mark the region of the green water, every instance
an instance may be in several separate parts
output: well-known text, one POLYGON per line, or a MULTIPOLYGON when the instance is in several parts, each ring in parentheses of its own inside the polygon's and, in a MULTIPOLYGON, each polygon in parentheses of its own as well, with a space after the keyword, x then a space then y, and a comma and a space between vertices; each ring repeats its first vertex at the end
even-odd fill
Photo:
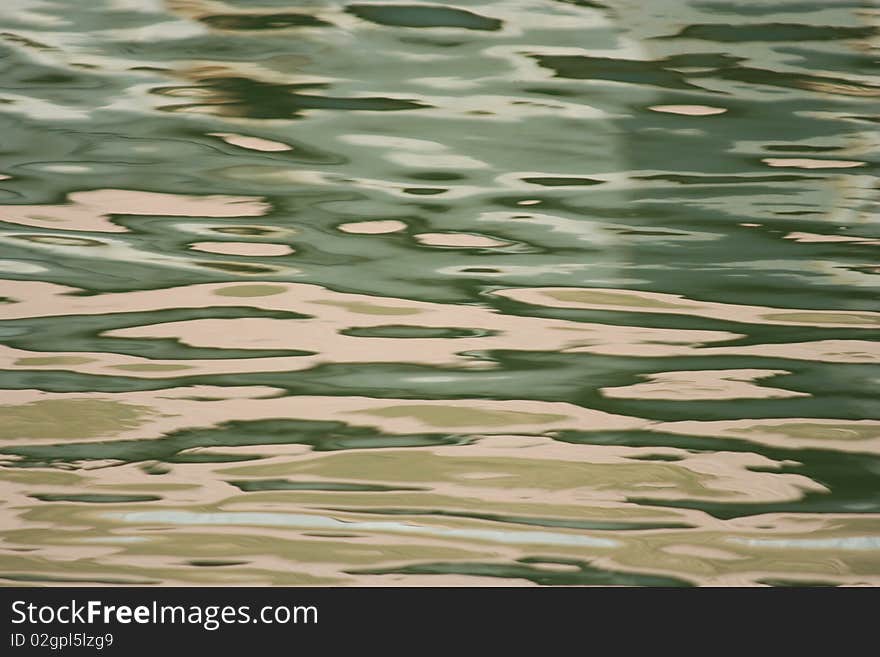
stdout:
POLYGON ((6 0, 0 14, 0 583, 371 585, 880 585, 880 404, 877 185, 880 6, 871 1, 730 0, 514 0, 441 4, 262 0, 6 0))

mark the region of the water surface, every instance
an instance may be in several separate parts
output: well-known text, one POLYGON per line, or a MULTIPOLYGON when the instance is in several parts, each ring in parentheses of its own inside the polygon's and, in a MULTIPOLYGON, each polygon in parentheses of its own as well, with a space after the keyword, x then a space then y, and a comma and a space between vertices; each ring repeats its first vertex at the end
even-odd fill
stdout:
POLYGON ((877 192, 878 6, 870 1, 506 0, 456 3, 202 0, 6 0, 0 16, 0 581, 7 584, 498 585, 877 585, 880 581, 880 403, 877 192))

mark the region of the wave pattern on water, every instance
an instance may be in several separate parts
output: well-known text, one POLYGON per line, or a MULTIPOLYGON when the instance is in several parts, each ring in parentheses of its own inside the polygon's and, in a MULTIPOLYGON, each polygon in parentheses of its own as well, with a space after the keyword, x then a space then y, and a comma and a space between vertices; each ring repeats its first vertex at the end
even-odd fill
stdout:
POLYGON ((72 4, 8 0, 0 11, 0 482, 0 583, 372 585, 880 585, 880 404, 877 189, 878 7, 870 1, 812 2, 485 0, 465 3, 196 0, 108 0, 72 4))

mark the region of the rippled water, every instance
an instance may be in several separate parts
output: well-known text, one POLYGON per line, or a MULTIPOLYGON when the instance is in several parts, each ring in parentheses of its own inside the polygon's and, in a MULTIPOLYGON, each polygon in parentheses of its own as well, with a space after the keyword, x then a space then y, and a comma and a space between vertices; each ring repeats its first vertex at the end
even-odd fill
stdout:
POLYGON ((880 584, 880 401, 877 208, 878 4, 864 1, 754 0, 506 0, 439 4, 261 0, 5 0, 0 11, 0 368, 0 583, 58 583, 423 585, 622 584, 629 585, 880 584))

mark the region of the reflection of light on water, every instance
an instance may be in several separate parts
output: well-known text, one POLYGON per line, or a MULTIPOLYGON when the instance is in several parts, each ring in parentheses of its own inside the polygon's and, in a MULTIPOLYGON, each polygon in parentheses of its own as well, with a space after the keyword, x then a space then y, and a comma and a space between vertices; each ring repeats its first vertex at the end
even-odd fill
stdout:
POLYGON ((150 541, 150 538, 141 536, 103 536, 99 537, 80 538, 75 542, 90 544, 88 543, 107 544, 131 544, 146 543, 150 541))
MULTIPOLYGON (((416 383, 451 383, 467 381, 472 375, 453 376, 441 376, 443 375, 431 376, 409 377, 405 380, 416 383)), ((484 375, 481 379, 485 381, 494 380, 511 380, 515 375, 484 375)))
POLYGON ((741 544, 751 547, 822 549, 867 550, 880 550, 880 536, 853 536, 851 537, 840 537, 817 539, 794 538, 778 539, 766 539, 733 537, 727 538, 729 542, 741 544))
POLYGON ((474 558, 474 549, 516 561, 532 555, 531 545, 578 560, 614 546, 614 562, 704 583, 751 584, 760 576, 877 582, 877 421, 868 419, 880 353, 868 333, 880 320, 871 303, 877 233, 873 223, 876 82, 870 75, 867 44, 850 38, 798 44, 785 31, 859 24, 851 6, 787 12, 787 27, 743 4, 672 0, 654 5, 618 0, 607 10, 586 3, 489 0, 476 12, 423 4, 416 26, 395 26, 393 5, 356 14, 340 6, 265 7, 211 0, 99 0, 90 7, 24 8, 25 0, 10 0, 1 42, 9 60, 0 197, 2 223, 0 360, 3 449, 0 490, 6 572, 143 573, 150 582, 270 582, 253 569, 199 569, 216 551, 257 553, 276 584, 298 567, 337 583, 350 566, 474 558), (117 488, 119 506, 97 509, 85 495, 117 488), (797 522, 779 527, 766 518, 781 507, 797 522), (311 513, 315 509, 374 520, 354 523, 311 513), (231 491, 232 477, 245 477, 254 491, 231 491), (352 536, 384 549, 352 551, 352 536), (207 513, 215 507, 273 512, 207 513))
POLYGON ((101 514, 106 518, 132 523, 159 522, 178 525, 246 525, 285 527, 309 529, 331 529, 355 531, 375 531, 479 540, 508 544, 537 544, 567 546, 580 546, 596 548, 613 548, 619 545, 618 541, 606 538, 532 531, 496 531, 472 529, 460 529, 433 527, 386 521, 368 522, 358 522, 342 521, 331 517, 300 514, 233 512, 201 513, 180 511, 146 511, 138 512, 101 514))
POLYGON ((48 271, 48 268, 35 264, 18 260, 4 260, 0 260, 0 272, 4 272, 26 274, 33 274, 48 271))

